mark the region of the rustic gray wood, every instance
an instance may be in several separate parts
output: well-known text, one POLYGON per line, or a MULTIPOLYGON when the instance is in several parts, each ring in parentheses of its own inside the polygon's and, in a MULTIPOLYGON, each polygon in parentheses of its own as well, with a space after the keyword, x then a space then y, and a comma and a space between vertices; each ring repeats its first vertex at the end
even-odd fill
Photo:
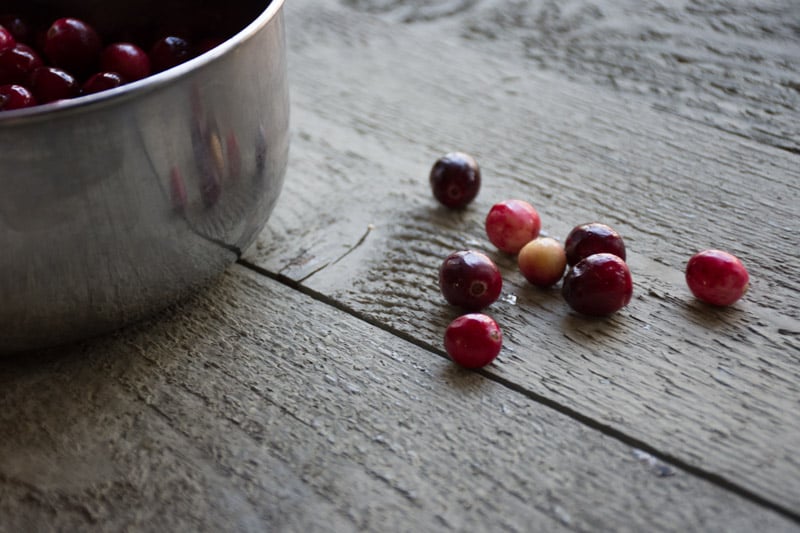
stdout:
POLYGON ((236 267, 219 282, 188 303, 123 333, 65 349, 0 361, 0 531, 403 531, 794 531, 796 524, 710 483, 578 423, 473 372, 461 370, 444 359, 242 267, 236 267))
MULTIPOLYGON (((546 233, 562 239, 573 225, 596 219, 612 224, 625 236, 636 287, 634 301, 626 310, 607 320, 589 320, 571 314, 556 292, 533 290, 516 271, 513 258, 493 253, 505 275, 504 298, 489 309, 504 329, 507 346, 489 372, 535 398, 613 433, 651 445, 662 454, 762 498, 790 514, 800 509, 800 387, 800 301, 798 294, 800 235, 800 166, 795 153, 716 128, 716 118, 695 121, 618 90, 574 80, 529 60, 523 48, 467 43, 446 16, 404 25, 399 6, 378 14, 313 0, 296 0, 287 5, 295 135, 284 197, 260 242, 247 255, 247 260, 331 299, 356 314, 439 351, 444 326, 456 314, 439 297, 435 271, 449 252, 469 247, 492 251, 482 231, 483 218, 493 202, 510 197, 528 198, 541 212, 546 233), (751 271, 752 289, 745 299, 731 309, 715 310, 693 300, 683 282, 683 266, 692 253, 706 247, 724 248, 739 255, 751 271), (476 203, 464 212, 452 213, 436 206, 428 190, 427 173, 436 156, 455 148, 476 154, 484 170, 484 187, 476 203)), ((778 65, 785 55, 766 42, 764 64, 778 65)), ((434 6, 472 6, 474 2, 438 2, 434 6)), ((746 65, 746 57, 736 56, 732 68, 746 65)), ((785 75, 794 80, 794 63, 788 63, 785 75)), ((797 119, 793 102, 784 117, 797 119)))

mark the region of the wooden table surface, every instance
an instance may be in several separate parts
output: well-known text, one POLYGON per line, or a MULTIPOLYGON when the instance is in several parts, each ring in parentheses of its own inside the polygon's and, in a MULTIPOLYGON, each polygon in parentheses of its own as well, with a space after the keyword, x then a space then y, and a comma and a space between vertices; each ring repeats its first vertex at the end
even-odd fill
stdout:
POLYGON ((800 531, 800 4, 795 0, 536 0, 288 0, 285 7, 292 97, 292 149, 284 191, 274 215, 254 246, 212 286, 148 322, 84 343, 0 361, 0 531, 800 531), (526 284, 511 257, 491 249, 481 225, 491 204, 512 197, 527 199, 541 212, 544 232, 561 240, 575 224, 599 219, 617 228, 626 240, 636 290, 631 305, 608 319, 588 319, 570 312, 557 290, 541 291, 526 284), (496 362, 478 373, 458 368, 442 352, 442 331, 458 312, 444 303, 437 288, 437 268, 447 253, 466 248, 485 250, 498 262, 505 280, 502 298, 486 310, 501 324, 506 342, 496 362), (714 247, 737 253, 749 269, 753 285, 744 299, 729 309, 711 308, 693 299, 683 281, 684 262, 697 250, 714 247), (434 202, 426 179, 434 159, 452 149, 472 153, 482 165, 484 184, 478 199, 464 212, 450 212, 434 202))

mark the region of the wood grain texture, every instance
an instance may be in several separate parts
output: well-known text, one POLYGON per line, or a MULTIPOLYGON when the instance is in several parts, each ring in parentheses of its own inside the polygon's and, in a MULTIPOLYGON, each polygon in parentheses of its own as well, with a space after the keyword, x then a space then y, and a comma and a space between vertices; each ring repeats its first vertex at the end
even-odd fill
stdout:
POLYGON ((294 138, 284 196, 261 240, 246 259, 331 298, 351 311, 439 350, 443 329, 456 312, 442 303, 436 283, 438 265, 449 252, 468 247, 491 251, 481 225, 491 204, 509 196, 529 199, 541 212, 546 233, 562 238, 574 224, 599 219, 616 227, 625 236, 636 287, 634 300, 626 310, 607 320, 587 320, 570 313, 556 291, 535 291, 521 280, 512 258, 492 252, 505 276, 504 298, 489 309, 506 332, 506 348, 490 372, 529 394, 653 446, 664 454, 749 490, 790 512, 800 508, 800 464, 795 453, 800 445, 800 303, 798 283, 800 199, 798 160, 794 154, 655 109, 647 99, 621 98, 614 90, 574 82, 557 73, 532 66, 521 51, 498 56, 493 49, 465 45, 446 23, 402 25, 385 17, 310 0, 295 0, 288 7, 294 138), (692 252, 709 247, 723 248, 740 255, 752 274, 752 288, 745 300, 728 310, 711 309, 693 300, 683 282, 683 266, 692 252), (474 153, 482 164, 485 184, 477 202, 464 212, 449 212, 433 204, 426 179, 435 157, 454 148, 474 153))
POLYGON ((187 531, 532 531, 795 531, 796 524, 664 462, 611 439, 475 373, 464 371, 420 348, 242 267, 235 267, 222 280, 191 301, 139 327, 78 346, 0 362, 0 531, 187 531))

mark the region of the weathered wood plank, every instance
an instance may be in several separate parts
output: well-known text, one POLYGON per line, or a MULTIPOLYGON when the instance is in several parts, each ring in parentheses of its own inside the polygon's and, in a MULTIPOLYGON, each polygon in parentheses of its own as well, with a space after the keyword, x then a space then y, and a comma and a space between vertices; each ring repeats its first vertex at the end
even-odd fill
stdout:
POLYGON ((541 210, 546 232, 562 238, 574 224, 599 219, 612 224, 625 235, 637 287, 630 308, 608 320, 594 321, 572 315, 555 292, 540 292, 525 285, 511 258, 494 254, 506 277, 505 299, 489 308, 506 332, 506 349, 490 371, 528 391, 656 447, 664 453, 760 494, 786 509, 800 509, 800 434, 799 291, 800 201, 798 158, 789 153, 654 110, 647 100, 620 100, 613 91, 581 85, 533 68, 518 55, 495 56, 492 48, 467 47, 435 27, 403 26, 366 14, 314 1, 295 0, 288 7, 295 136, 285 194, 259 245, 250 251, 247 259, 330 297, 362 315, 439 348, 442 331, 455 312, 443 304, 436 286, 437 265, 452 250, 468 247, 491 249, 482 232, 482 220, 491 203, 507 197, 525 197, 541 210), (752 271, 752 288, 746 299, 730 310, 712 310, 693 301, 683 283, 682 267, 693 252, 705 247, 720 247, 738 254, 752 271), (473 152, 484 166, 485 186, 475 205, 463 213, 451 213, 435 206, 428 189, 427 173, 435 157, 452 148, 473 152))
POLYGON ((0 531, 66 530, 237 531, 410 531, 429 530, 486 531, 794 531, 798 526, 774 513, 590 429, 477 374, 464 371, 422 349, 244 268, 236 267, 216 285, 173 312, 114 336, 39 355, 0 361, 0 531))

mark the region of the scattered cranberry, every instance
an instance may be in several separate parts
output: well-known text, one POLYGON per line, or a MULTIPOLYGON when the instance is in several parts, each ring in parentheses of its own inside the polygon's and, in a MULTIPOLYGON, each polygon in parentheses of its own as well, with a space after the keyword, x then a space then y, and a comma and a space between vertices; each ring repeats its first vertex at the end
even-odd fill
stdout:
POLYGON ((687 284, 694 296, 704 302, 718 306, 727 306, 736 302, 745 294, 749 287, 749 275, 746 269, 739 259, 730 253, 718 250, 706 250, 696 254, 688 261, 685 274, 687 284))
POLYGON ((0 84, 23 84, 27 83, 30 73, 35 69, 43 65, 42 58, 30 47, 22 43, 18 43, 13 48, 0 52, 0 84))
POLYGON ((529 242, 519 251, 518 260, 519 269, 528 282, 536 286, 544 288, 550 287, 559 281, 563 276, 567 263, 566 256, 563 246, 553 238, 545 237, 539 237, 529 242))
POLYGON ((22 86, 13 84, 8 84, 4 85, 0 85, 0 111, 18 109, 36 105, 36 101, 34 95, 26 88, 22 86))
POLYGON ((82 88, 84 94, 91 94, 115 88, 125 84, 123 79, 117 72, 98 72, 90 77, 84 84, 82 88))
POLYGON ((577 312, 593 316, 602 316, 612 314, 628 304, 632 296, 633 288, 632 278, 627 265, 623 259, 611 253, 597 253, 589 256, 581 260, 568 271, 563 281, 562 288, 562 295, 570 306, 577 312))
POLYGON ((101 39, 95 30, 88 24, 78 19, 72 18, 62 18, 55 21, 47 31, 43 45, 43 51, 53 65, 78 74, 88 73, 96 67, 102 47, 101 39))
POLYGON ((541 228, 541 222, 539 214, 533 206, 523 200, 506 200, 496 204, 492 207, 485 220, 485 230, 490 241, 500 250, 507 253, 516 254, 526 244, 538 236, 541 228))
POLYGON ((0 25, 0 52, 13 48, 17 44, 15 38, 11 32, 4 27, 5 26, 0 25))
POLYGON ((611 253, 624 260, 626 258, 624 242, 619 234, 609 226, 599 223, 590 223, 577 226, 568 234, 564 245, 568 263, 571 267, 587 256, 599 253, 611 253))
POLYGON ((80 86, 75 78, 68 73, 60 69, 53 67, 39 67, 31 73, 30 80, 30 84, 31 90, 35 96, 38 103, 42 104, 58 100, 72 98, 78 95, 80 91, 80 86))
POLYGON ((481 182, 481 175, 479 167, 474 158, 464 153, 454 152, 445 155, 437 160, 431 170, 429 179, 435 198, 446 207, 457 209, 462 208, 469 204, 478 194, 481 182))
POLYGON ((478 313, 474 313, 458 317, 448 326, 445 333, 444 342, 446 351, 452 360, 463 367, 473 369, 485 366, 492 362, 500 352, 502 345, 502 333, 496 322, 489 316, 478 313))
POLYGON ((150 50, 150 60, 153 72, 160 72, 184 62, 191 58, 191 48, 187 40, 180 37, 174 36, 167 36, 157 41, 150 50))
POLYGON ((439 283, 442 294, 449 303, 469 311, 476 311, 486 307, 496 301, 502 291, 502 277, 495 263, 486 255, 476 251, 469 250, 456 252, 447 257, 442 264, 439 271, 439 283))
POLYGON ((103 51, 101 57, 101 70, 118 73, 125 80, 129 82, 135 81, 148 76, 151 72, 150 60, 147 54, 139 47, 131 43, 115 43, 106 47, 103 51))

